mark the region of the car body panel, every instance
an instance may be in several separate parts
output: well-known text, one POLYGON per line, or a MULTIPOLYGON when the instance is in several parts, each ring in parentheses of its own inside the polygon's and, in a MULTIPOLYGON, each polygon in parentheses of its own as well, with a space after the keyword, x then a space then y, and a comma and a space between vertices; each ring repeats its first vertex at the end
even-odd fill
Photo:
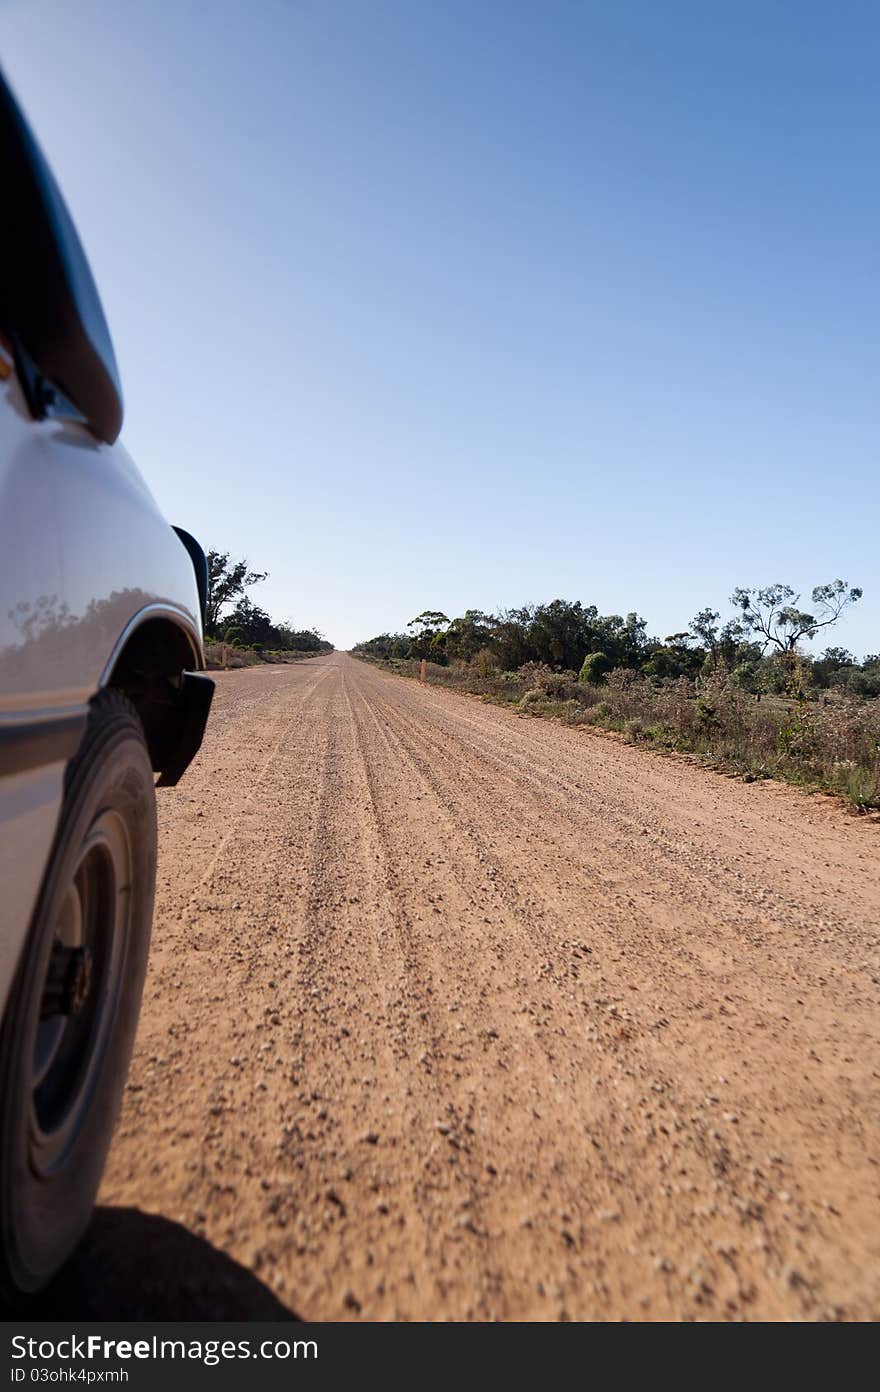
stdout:
POLYGON ((4 1008, 39 892, 56 829, 63 790, 65 761, 56 761, 43 767, 0 777, 0 885, 4 886, 0 908, 0 1014, 4 1008))
POLYGON ((64 708, 85 704, 98 688, 121 636, 138 615, 165 609, 187 634, 193 651, 193 666, 201 666, 201 617, 195 573, 184 546, 164 518, 122 445, 101 445, 81 426, 23 419, 16 407, 24 401, 12 378, 0 387, 0 625, 0 718, 25 716, 37 709, 64 708))
POLYGON ((80 424, 32 419, 14 370, 0 385, 0 798, 0 885, 0 1008, 2 1012, 51 849, 61 804, 65 763, 77 745, 76 730, 84 728, 89 699, 109 680, 125 641, 141 622, 160 616, 172 621, 188 640, 194 669, 203 666, 200 603, 193 564, 183 544, 159 511, 147 487, 121 444, 103 445, 80 424))

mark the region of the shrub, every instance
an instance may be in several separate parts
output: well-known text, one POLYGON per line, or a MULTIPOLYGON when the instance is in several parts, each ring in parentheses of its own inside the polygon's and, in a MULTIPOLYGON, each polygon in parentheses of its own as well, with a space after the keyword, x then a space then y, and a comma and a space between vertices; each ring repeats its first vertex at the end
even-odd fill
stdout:
POLYGON ((484 647, 477 653, 472 660, 471 665, 477 676, 484 678, 490 677, 497 672, 497 668, 493 652, 490 648, 484 647))
POLYGON ((549 668, 542 668, 535 671, 532 676, 533 689, 541 693, 544 699, 559 701, 577 699, 579 694, 574 672, 556 672, 549 668))
POLYGON ((874 698, 880 697, 880 663, 867 664, 861 669, 850 670, 846 672, 846 687, 853 695, 874 698))
POLYGON ((530 688, 522 697, 519 703, 522 708, 527 709, 543 706, 547 704, 547 698, 545 693, 538 688, 530 688))
POLYGON ((583 685, 591 684, 596 686, 603 680, 611 665, 607 656, 602 652, 592 652, 585 657, 578 676, 578 682, 583 685))
POLYGON ((614 692, 624 692, 629 690, 635 685, 643 681, 639 673, 632 668, 617 668, 608 674, 607 684, 614 692))
POLYGON ((695 708, 696 725, 700 732, 710 735, 720 728, 720 721, 714 704, 703 696, 696 699, 695 708))

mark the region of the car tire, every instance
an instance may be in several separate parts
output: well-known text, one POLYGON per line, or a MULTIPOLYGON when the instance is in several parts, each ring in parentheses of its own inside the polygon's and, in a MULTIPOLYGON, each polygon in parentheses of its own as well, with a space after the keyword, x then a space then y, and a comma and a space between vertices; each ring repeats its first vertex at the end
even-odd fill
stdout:
POLYGON ((0 1298, 13 1306, 45 1285, 74 1249, 89 1222, 120 1105, 135 1035, 148 954, 154 896, 157 844, 154 781, 141 723, 132 705, 119 691, 105 690, 94 699, 81 748, 67 771, 63 804, 53 850, 0 1034, 0 1298))

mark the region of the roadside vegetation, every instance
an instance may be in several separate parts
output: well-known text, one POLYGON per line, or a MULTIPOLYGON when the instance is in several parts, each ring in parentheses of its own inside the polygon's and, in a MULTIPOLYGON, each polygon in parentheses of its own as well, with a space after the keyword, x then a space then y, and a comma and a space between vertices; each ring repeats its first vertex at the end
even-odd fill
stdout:
POLYGON ((408 676, 419 677, 424 662, 427 681, 518 708, 524 713, 617 732, 628 741, 691 754, 748 779, 773 777, 844 796, 862 810, 880 806, 880 652, 858 660, 844 648, 829 646, 816 658, 804 649, 861 597, 861 591, 837 580, 813 589, 809 609, 800 607, 800 597, 786 584, 736 590, 730 600, 734 613, 723 622, 719 611, 705 607, 683 630, 660 640, 648 636, 646 622, 636 614, 601 616, 595 606, 561 600, 488 614, 473 609, 452 620, 440 611, 425 611, 410 622, 405 633, 386 633, 357 645, 352 654, 408 676))
POLYGON ((229 554, 212 550, 207 553, 208 575, 205 634, 206 661, 209 668, 239 668, 265 662, 286 662, 302 660, 333 651, 333 646, 314 628, 297 629, 290 621, 277 622, 247 596, 246 590, 267 578, 267 573, 250 570, 247 560, 232 560, 229 554))

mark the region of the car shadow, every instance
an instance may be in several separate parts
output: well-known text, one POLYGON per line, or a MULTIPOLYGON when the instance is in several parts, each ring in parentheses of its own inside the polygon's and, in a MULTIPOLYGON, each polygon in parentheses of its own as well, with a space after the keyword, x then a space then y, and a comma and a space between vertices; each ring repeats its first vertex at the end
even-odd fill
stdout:
POLYGON ((26 1310, 29 1319, 132 1320, 208 1320, 295 1321, 298 1317, 249 1270, 176 1222, 132 1208, 96 1208, 92 1222, 75 1254, 50 1285, 26 1310))

